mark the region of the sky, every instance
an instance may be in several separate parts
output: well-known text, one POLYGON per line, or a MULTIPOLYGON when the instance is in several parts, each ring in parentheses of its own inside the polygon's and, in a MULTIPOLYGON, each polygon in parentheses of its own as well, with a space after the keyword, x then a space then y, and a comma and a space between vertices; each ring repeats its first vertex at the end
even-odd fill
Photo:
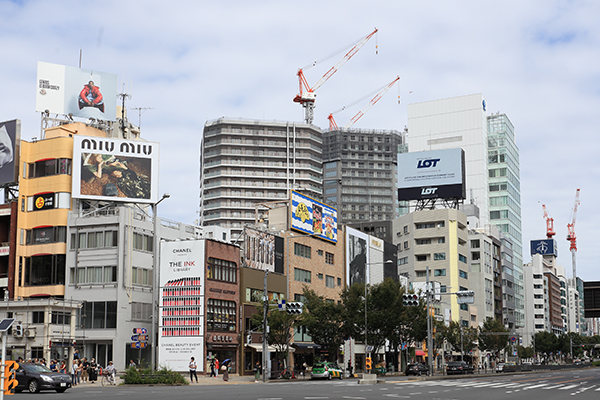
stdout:
MULTIPOLYGON (((36 76, 38 61, 78 67, 81 53, 81 68, 118 74, 118 89, 132 95, 126 104, 131 122, 141 125, 142 138, 160 143, 160 192, 172 195, 158 206, 160 217, 191 224, 198 218, 200 145, 204 123, 221 117, 302 122, 302 106, 291 101, 298 92, 297 70, 337 51, 378 29, 377 33, 354 57, 316 91, 315 124, 326 130, 328 114, 352 103, 400 76, 400 81, 355 124, 355 128, 402 130, 407 124, 407 104, 477 93, 486 97, 488 113, 506 113, 513 124, 520 153, 524 262, 530 261, 529 240, 545 238, 546 227, 541 204, 545 204, 554 220, 560 263, 572 277, 571 255, 566 237, 578 187, 581 191, 575 229, 577 237, 577 275, 586 281, 600 280, 593 254, 594 227, 600 227, 600 168, 595 160, 600 156, 600 142, 597 137, 600 126, 600 2, 547 0, 487 2, 483 1, 261 1, 164 1, 144 0, 85 2, 80 1, 0 0, 0 121, 21 119, 23 140, 40 137, 40 114, 35 112, 36 76), (141 115, 132 108, 146 108, 141 115)), ((308 82, 313 84, 342 57, 338 54, 305 71, 308 82)), ((367 103, 368 99, 334 115, 341 127, 367 103)))

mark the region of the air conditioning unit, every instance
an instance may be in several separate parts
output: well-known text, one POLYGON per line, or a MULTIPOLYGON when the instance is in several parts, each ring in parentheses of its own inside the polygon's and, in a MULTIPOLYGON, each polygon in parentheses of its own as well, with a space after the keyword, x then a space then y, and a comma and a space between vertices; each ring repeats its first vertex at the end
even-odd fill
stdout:
POLYGON ((35 338, 36 336, 36 329, 34 328, 29 328, 25 330, 25 336, 28 338, 35 338))

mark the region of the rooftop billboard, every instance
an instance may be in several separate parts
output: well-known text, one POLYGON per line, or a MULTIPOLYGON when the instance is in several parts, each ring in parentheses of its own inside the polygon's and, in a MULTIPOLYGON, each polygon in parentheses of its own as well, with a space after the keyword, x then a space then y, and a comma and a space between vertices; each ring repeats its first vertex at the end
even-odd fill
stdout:
POLYGON ((283 258, 284 238, 272 234, 248 227, 245 227, 244 258, 246 266, 254 269, 267 270, 271 272, 284 273, 283 258))
POLYGON ((18 182, 19 159, 20 149, 20 136, 21 124, 20 120, 12 120, 8 121, 0 122, 0 186, 16 183, 18 182))
POLYGON ((155 142, 150 142, 94 137, 74 136, 72 197, 100 200, 147 203, 154 203, 158 200, 159 144, 155 142))
POLYGON ((459 148, 452 149, 407 153, 398 154, 398 200, 411 200, 436 199, 465 198, 465 160, 464 151, 459 148))
POLYGON ((291 228, 322 239, 337 243, 337 210, 318 201, 294 191, 292 191, 291 196, 292 207, 291 220, 291 228))
POLYGON ((530 245, 531 255, 537 254, 544 255, 551 255, 558 256, 557 251, 556 241, 553 239, 543 239, 541 240, 531 240, 530 245))
POLYGON ((108 73, 42 62, 38 62, 36 96, 36 111, 41 112, 47 110, 51 113, 70 115, 86 118, 92 117, 103 120, 116 121, 117 87, 117 75, 108 73))

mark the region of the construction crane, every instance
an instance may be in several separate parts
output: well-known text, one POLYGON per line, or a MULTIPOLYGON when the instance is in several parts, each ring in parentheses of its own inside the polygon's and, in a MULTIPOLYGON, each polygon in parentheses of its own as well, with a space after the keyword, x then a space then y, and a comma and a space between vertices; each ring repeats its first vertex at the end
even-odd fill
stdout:
MULTIPOLYGON (((364 115, 373 105, 377 103, 398 80, 400 80, 399 76, 391 82, 385 85, 381 88, 377 89, 376 94, 370 101, 367 105, 366 105, 357 113, 350 120, 342 129, 348 129, 364 115)), ((328 116, 330 130, 338 130, 339 128, 333 116, 335 114, 363 100, 367 97, 371 96, 372 93, 354 102, 347 106, 345 106, 340 109, 335 111, 328 116)))
POLYGON ((376 29, 368 35, 349 45, 350 46, 354 46, 332 67, 311 87, 308 83, 304 74, 304 70, 306 70, 329 58, 330 56, 324 58, 298 70, 297 75, 299 79, 299 93, 295 97, 293 101, 301 104, 305 111, 305 122, 310 125, 314 119, 314 104, 316 97, 315 91, 332 76, 351 58, 355 55, 366 42, 379 31, 376 29))
POLYGON ((572 257, 573 278, 575 282, 576 276, 576 252, 577 250, 575 229, 576 218, 579 201, 580 190, 579 187, 576 191, 574 206, 572 210, 571 223, 567 224, 568 233, 567 235, 567 239, 570 243, 570 249, 572 257))
POLYGON ((554 227, 553 229, 553 224, 554 220, 550 216, 545 205, 542 204, 543 209, 544 213, 544 217, 546 221, 547 230, 546 234, 548 239, 552 239, 555 234, 554 227))

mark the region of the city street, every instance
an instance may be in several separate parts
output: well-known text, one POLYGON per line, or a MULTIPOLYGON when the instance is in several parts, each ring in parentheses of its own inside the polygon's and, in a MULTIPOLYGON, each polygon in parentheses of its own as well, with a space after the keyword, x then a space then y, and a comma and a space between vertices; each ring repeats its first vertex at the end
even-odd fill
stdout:
POLYGON ((23 393, 16 396, 49 396, 65 398, 83 398, 97 400, 124 398, 128 400, 141 400, 160 399, 172 397, 185 398, 272 400, 317 400, 340 399, 356 400, 387 399, 475 400, 485 399, 492 400, 510 398, 514 400, 541 398, 545 400, 570 398, 580 400, 594 400, 600 398, 600 368, 523 374, 516 375, 502 374, 472 375, 456 378, 440 377, 429 380, 408 380, 404 377, 388 377, 385 382, 375 385, 359 385, 356 379, 350 379, 327 381, 281 381, 266 383, 256 383, 245 378, 228 382, 200 378, 200 383, 187 386, 129 386, 107 387, 84 385, 73 388, 62 394, 51 392, 34 395, 23 393))

